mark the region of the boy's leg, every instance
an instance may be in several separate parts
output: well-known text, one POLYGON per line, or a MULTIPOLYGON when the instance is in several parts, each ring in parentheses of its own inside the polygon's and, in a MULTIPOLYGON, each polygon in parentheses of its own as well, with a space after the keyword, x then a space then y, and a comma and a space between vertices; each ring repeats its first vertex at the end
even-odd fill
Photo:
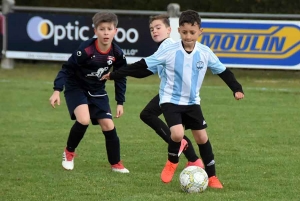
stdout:
POLYGON ((70 152, 74 152, 84 135, 89 124, 90 120, 90 118, 88 106, 87 104, 81 104, 83 105, 79 105, 74 111, 74 114, 76 118, 76 121, 72 127, 68 138, 67 145, 66 149, 70 152))
POLYGON ((184 131, 183 126, 180 124, 173 126, 170 128, 171 132, 171 136, 169 140, 168 149, 168 159, 166 163, 164 168, 161 173, 161 179, 164 183, 168 183, 171 182, 179 162, 179 157, 178 155, 181 144, 182 138, 183 140, 184 131))
POLYGON ((169 127, 159 118, 158 118, 162 113, 161 109, 159 105, 159 95, 156 95, 145 107, 140 114, 140 119, 146 124, 154 130, 164 141, 168 143, 169 142, 170 134, 171 134, 170 131, 169 127))
POLYGON ((105 138, 106 145, 106 149, 108 160, 111 165, 112 172, 113 171, 124 173, 129 173, 129 171, 125 168, 120 160, 120 142, 113 122, 112 119, 111 108, 110 110, 109 100, 108 96, 102 96, 100 97, 89 97, 89 101, 90 103, 89 107, 91 116, 92 124, 95 125, 99 124, 101 128, 105 138))
MULTIPOLYGON (((169 127, 159 118, 158 118, 162 113, 161 107, 159 105, 159 95, 156 95, 145 107, 140 114, 140 119, 146 124, 154 130, 164 141, 168 143, 170 138, 171 133, 169 127)), ((190 140, 187 136, 184 136, 184 139, 188 142, 188 146, 183 148, 183 152, 185 156, 188 160, 190 162, 194 162, 198 160, 199 159, 195 152, 194 148, 190 140)))
POLYGON ((107 119, 99 119, 98 121, 100 126, 101 126, 103 134, 104 134, 105 138, 106 145, 106 149, 108 160, 111 165, 112 172, 113 171, 123 173, 129 173, 129 170, 124 167, 120 159, 120 143, 119 138, 117 134, 116 129, 114 126, 113 122, 111 119, 105 118, 107 119))
POLYGON ((209 140, 205 129, 201 129, 203 130, 192 130, 192 132, 198 145, 200 154, 204 163, 206 172, 207 172, 209 179, 209 183, 208 185, 212 188, 223 188, 222 184, 216 176, 216 173, 214 156, 211 144, 209 140))
POLYGON ((167 123, 170 128, 171 134, 169 141, 168 150, 168 158, 167 163, 166 163, 164 168, 161 173, 161 180, 166 183, 172 182, 171 181, 178 165, 179 160, 179 156, 178 155, 181 144, 184 134, 184 129, 182 124, 181 113, 184 109, 184 107, 183 107, 169 103, 161 104, 161 108, 164 116, 167 123))
POLYGON ((216 176, 215 166, 214 155, 212 149, 212 147, 208 139, 208 137, 205 128, 207 128, 207 126, 206 122, 202 113, 201 107, 198 105, 193 105, 188 107, 188 112, 185 113, 185 116, 184 121, 185 121, 187 125, 186 126, 191 129, 195 140, 198 145, 199 149, 200 155, 204 163, 205 169, 208 175, 209 179, 209 183, 208 185, 213 188, 223 188, 222 184, 220 182, 216 176))
POLYGON ((62 165, 66 170, 72 170, 74 167, 74 162, 75 150, 82 139, 85 133, 89 123, 89 118, 88 105, 84 104, 83 105, 79 105, 74 111, 77 120, 75 122, 70 131, 68 139, 66 148, 63 154, 63 158, 62 165))
POLYGON ((66 101, 70 115, 72 120, 76 120, 70 131, 67 142, 67 145, 63 153, 63 157, 62 164, 63 168, 67 170, 72 170, 74 167, 74 162, 75 150, 82 139, 84 135, 89 124, 90 119, 89 110, 88 108, 86 96, 79 90, 72 90, 74 91, 69 91, 65 92, 65 95, 66 101))

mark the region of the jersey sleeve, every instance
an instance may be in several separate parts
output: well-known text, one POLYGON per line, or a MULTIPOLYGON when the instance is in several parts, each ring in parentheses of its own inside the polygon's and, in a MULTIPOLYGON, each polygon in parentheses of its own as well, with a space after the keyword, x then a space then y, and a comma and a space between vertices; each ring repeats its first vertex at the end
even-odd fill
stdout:
POLYGON ((81 44, 72 54, 69 58, 67 62, 63 64, 61 69, 58 73, 54 81, 54 85, 53 89, 59 91, 63 91, 66 80, 67 77, 73 74, 74 74, 75 69, 80 66, 84 65, 88 57, 88 56, 84 48, 84 44, 81 44))
POLYGON ((111 72, 110 75, 110 79, 113 80, 128 76, 129 76, 137 78, 143 78, 152 75, 153 73, 147 69, 147 66, 143 58, 141 60, 129 65, 126 66, 128 67, 123 67, 116 71, 111 72))
POLYGON ((153 73, 157 73, 158 69, 159 66, 163 66, 165 64, 166 60, 166 49, 158 49, 154 54, 144 59, 146 63, 148 68, 147 69, 153 73))
POLYGON ((223 72, 226 68, 222 62, 221 64, 221 62, 217 56, 212 52, 213 51, 209 49, 208 54, 208 68, 210 68, 210 70, 211 70, 213 74, 219 74, 223 72))
MULTIPOLYGON (((125 94, 126 90, 127 78, 125 77, 121 77, 123 78, 116 79, 114 80, 115 94, 115 100, 116 100, 118 105, 123 105, 123 104, 125 101, 125 94)), ((123 52, 122 54, 117 57, 115 62, 113 65, 113 71, 115 71, 122 68, 127 68, 127 63, 126 58, 123 52)))

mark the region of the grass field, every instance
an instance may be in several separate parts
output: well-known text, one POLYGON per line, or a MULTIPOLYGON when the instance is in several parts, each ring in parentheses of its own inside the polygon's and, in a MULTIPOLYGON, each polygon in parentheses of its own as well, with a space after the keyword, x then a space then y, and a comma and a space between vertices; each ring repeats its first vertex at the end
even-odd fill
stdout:
MULTIPOLYGON (((26 64, 18 63, 13 70, 0 70, 0 154, 1 158, 0 169, 0 201, 20 200, 24 201, 45 200, 72 201, 79 200, 143 201, 212 200, 216 201, 235 200, 239 201, 266 200, 299 200, 300 188, 299 133, 300 71, 233 70, 237 78, 243 85, 246 95, 243 101, 235 101, 230 90, 219 77, 207 73, 201 93, 203 111, 209 126, 208 131, 214 150, 218 176, 224 185, 223 190, 209 189, 201 194, 185 194, 180 190, 178 177, 186 162, 185 158, 181 157, 179 167, 172 182, 166 185, 160 181, 160 173, 166 160, 167 146, 154 132, 139 120, 139 113, 152 97, 157 94, 159 79, 155 76, 140 80, 129 78, 126 96, 125 113, 122 118, 114 120, 120 137, 122 160, 131 173, 126 175, 111 172, 106 156, 103 136, 98 126, 90 126, 85 137, 77 150, 78 155, 75 159, 75 170, 66 172, 61 166, 61 157, 72 122, 69 118, 65 102, 62 94, 62 105, 53 110, 47 101, 52 93, 52 83, 60 66, 56 64, 26 64)), ((107 86, 111 99, 112 111, 116 110, 112 82, 110 81, 107 86)), ((192 137, 190 130, 185 134, 192 137)))

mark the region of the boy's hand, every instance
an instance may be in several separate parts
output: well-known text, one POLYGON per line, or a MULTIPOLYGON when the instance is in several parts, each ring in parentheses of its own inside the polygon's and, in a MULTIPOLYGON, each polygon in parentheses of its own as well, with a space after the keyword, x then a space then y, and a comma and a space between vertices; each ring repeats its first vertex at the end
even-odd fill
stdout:
POLYGON ((52 95, 49 100, 52 107, 55 108, 55 104, 60 105, 60 92, 58 91, 54 91, 52 95))
POLYGON ((115 118, 118 118, 122 116, 123 114, 123 105, 117 105, 116 114, 115 118))
POLYGON ((244 98, 244 94, 241 92, 236 92, 235 95, 235 99, 238 100, 243 99, 244 98))
POLYGON ((100 78, 101 82, 103 80, 110 80, 110 72, 104 75, 100 78))

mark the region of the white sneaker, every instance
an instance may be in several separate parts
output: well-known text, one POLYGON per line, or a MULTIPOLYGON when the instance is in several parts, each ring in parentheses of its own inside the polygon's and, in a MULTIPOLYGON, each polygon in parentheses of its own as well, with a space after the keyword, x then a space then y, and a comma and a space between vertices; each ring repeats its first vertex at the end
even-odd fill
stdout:
POLYGON ((63 153, 62 165, 64 169, 69 170, 73 170, 74 168, 74 162, 75 152, 69 152, 66 148, 65 151, 63 153))
POLYGON ((112 165, 111 166, 112 171, 122 173, 129 173, 129 170, 124 167, 121 161, 116 164, 112 165))

